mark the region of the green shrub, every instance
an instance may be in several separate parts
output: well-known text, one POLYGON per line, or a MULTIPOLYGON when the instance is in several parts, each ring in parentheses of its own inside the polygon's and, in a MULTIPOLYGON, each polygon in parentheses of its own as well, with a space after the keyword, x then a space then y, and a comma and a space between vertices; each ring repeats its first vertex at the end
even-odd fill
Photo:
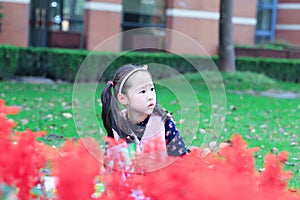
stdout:
POLYGON ((18 68, 19 54, 19 48, 17 48, 13 46, 2 46, 0 52, 0 80, 3 80, 8 79, 14 76, 16 72, 17 66, 18 68))
MULTIPOLYGON (((0 21, 3 17, 3 14, 1 10, 3 7, 1 1, 0 4, 0 21)), ((1 25, 1 21, 0 23, 1 25)))
MULTIPOLYGON (((41 76, 51 78, 55 80, 62 80, 72 82, 76 79, 80 81, 85 81, 106 80, 111 79, 115 71, 119 66, 130 63, 139 65, 146 64, 154 64, 159 67, 159 64, 171 67, 180 73, 192 72, 196 70, 194 66, 199 70, 204 71, 211 70, 211 66, 218 62, 218 56, 209 57, 184 55, 177 55, 166 53, 140 52, 122 52, 118 53, 108 52, 90 52, 86 50, 78 50, 47 48, 38 48, 28 47, 28 48, 8 46, 0 46, 0 79, 8 79, 16 75, 21 76, 41 76), (76 78, 77 74, 81 75, 76 78)), ((238 71, 250 71, 265 74, 266 76, 280 80, 294 82, 300 82, 300 60, 296 60, 252 57, 236 57, 236 67, 238 71)), ((166 77, 170 75, 169 71, 164 71, 150 67, 156 78, 166 77)))
POLYGON ((50 48, 45 50, 45 57, 47 61, 44 64, 46 69, 45 69, 47 77, 54 79, 58 80, 56 79, 64 80, 69 82, 73 82, 75 79, 76 74, 81 64, 84 60, 88 54, 88 51, 80 50, 57 49, 50 49, 50 48))
POLYGON ((242 71, 250 71, 255 72, 262 73, 271 78, 273 78, 279 80, 293 82, 300 82, 300 76, 299 78, 300 70, 300 60, 298 59, 278 59, 272 58, 252 57, 237 57, 236 62, 236 66, 237 70, 242 71))
POLYGON ((15 75, 24 76, 39 76, 48 77, 56 80, 60 79, 61 80, 69 81, 69 82, 73 81, 79 67, 88 53, 88 51, 80 50, 59 49, 51 48, 37 48, 29 47, 27 48, 19 48, 19 62, 17 70, 15 75))

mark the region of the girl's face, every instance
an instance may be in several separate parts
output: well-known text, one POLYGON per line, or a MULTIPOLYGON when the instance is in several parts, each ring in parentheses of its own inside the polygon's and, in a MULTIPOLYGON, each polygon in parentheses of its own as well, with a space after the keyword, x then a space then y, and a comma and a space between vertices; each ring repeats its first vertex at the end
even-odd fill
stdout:
POLYGON ((125 97, 127 101, 127 104, 125 105, 127 109, 128 116, 128 120, 132 123, 137 123, 143 121, 148 115, 152 113, 154 108, 156 104, 156 94, 152 80, 151 76, 148 72, 144 71, 139 71, 135 73, 127 80, 127 83, 125 83, 129 85, 129 87, 126 92, 125 97))

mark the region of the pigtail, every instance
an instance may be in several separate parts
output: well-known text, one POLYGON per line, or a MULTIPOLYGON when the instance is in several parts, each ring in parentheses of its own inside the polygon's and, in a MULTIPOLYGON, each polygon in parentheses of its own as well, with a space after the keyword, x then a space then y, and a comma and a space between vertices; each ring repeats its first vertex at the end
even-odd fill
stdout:
POLYGON ((125 139, 128 143, 134 141, 134 137, 130 126, 128 122, 124 117, 121 111, 118 100, 116 98, 116 90, 120 89, 119 88, 119 85, 118 78, 114 77, 113 81, 108 81, 106 86, 105 87, 102 91, 101 95, 102 109, 102 116, 103 124, 107 132, 107 136, 114 138, 114 134, 113 130, 115 130, 121 138, 125 139))
POLYGON ((103 123, 109 137, 114 137, 113 130, 112 132, 114 122, 113 121, 113 112, 112 110, 113 108, 111 104, 114 97, 113 98, 112 89, 112 84, 110 83, 108 83, 103 90, 101 94, 102 110, 102 117, 103 123))

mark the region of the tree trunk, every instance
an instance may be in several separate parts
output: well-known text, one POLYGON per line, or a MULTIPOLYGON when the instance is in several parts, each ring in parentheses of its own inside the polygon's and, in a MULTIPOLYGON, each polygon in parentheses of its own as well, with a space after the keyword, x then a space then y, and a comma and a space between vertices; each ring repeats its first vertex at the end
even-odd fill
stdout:
POLYGON ((232 35, 232 26, 233 4, 233 0, 221 0, 220 9, 219 31, 219 68, 222 72, 223 71, 235 72, 236 69, 235 64, 235 56, 233 40, 232 35))

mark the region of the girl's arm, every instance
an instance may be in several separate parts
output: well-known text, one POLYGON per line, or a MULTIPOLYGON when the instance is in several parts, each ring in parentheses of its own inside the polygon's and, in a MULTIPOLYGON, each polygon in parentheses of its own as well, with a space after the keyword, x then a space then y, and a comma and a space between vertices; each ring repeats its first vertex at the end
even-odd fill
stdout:
POLYGON ((171 117, 167 117, 165 124, 165 136, 167 147, 168 155, 173 156, 180 156, 187 153, 187 150, 184 142, 180 134, 178 128, 177 130, 176 125, 175 123, 171 117))

